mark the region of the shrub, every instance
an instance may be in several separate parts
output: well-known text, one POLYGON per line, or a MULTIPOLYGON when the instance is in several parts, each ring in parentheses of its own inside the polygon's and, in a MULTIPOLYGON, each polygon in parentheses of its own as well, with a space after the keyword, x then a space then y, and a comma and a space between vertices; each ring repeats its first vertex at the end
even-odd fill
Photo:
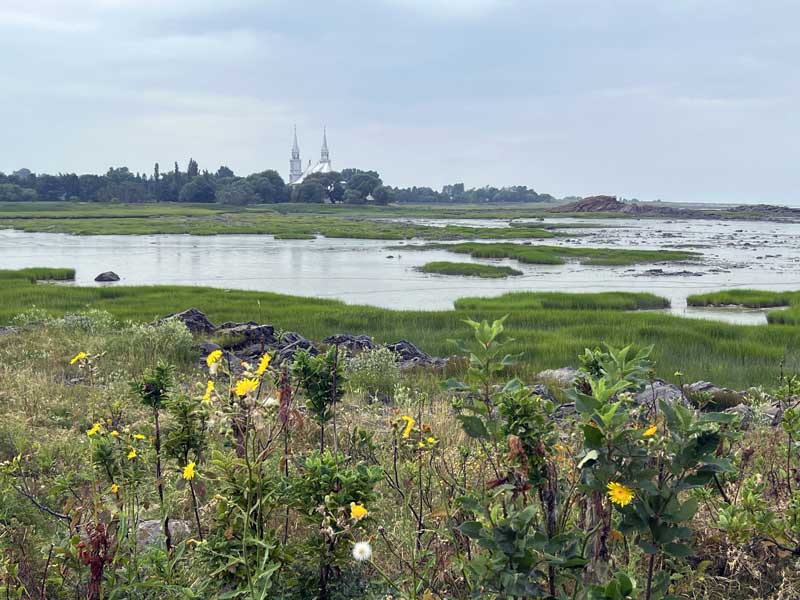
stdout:
POLYGON ((391 399, 394 389, 400 382, 400 370, 396 354, 387 348, 378 348, 364 351, 351 358, 347 366, 346 370, 350 391, 364 399, 370 399, 385 402, 391 399))

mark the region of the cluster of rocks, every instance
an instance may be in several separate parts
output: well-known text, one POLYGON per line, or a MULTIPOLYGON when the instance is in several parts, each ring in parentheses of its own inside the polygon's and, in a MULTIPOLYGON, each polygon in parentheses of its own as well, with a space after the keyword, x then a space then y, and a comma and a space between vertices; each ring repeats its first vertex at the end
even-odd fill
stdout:
POLYGON ((115 282, 120 281, 120 276, 112 271, 108 271, 98 274, 94 279, 95 282, 115 282))
MULTIPOLYGON (((780 422, 784 411, 777 401, 757 413, 747 402, 747 392, 718 387, 711 382, 700 381, 680 386, 660 380, 654 380, 642 391, 634 395, 634 401, 639 404, 652 404, 662 401, 669 403, 679 403, 690 408, 700 401, 717 406, 729 406, 722 412, 738 415, 741 419, 741 427, 748 428, 758 417, 766 424, 777 426, 780 422)), ((581 375, 580 370, 570 367, 546 370, 536 374, 536 379, 542 381, 551 386, 563 389, 570 388, 581 375)), ((559 406, 559 416, 573 414, 575 410, 573 403, 566 403, 559 406)), ((543 396, 548 396, 550 392, 546 392, 543 396)))
MULTIPOLYGON (((266 352, 270 352, 276 362, 291 361, 296 352, 303 350, 315 356, 320 350, 317 345, 296 332, 277 332, 274 326, 259 324, 253 321, 239 323, 235 322, 226 322, 217 326, 203 313, 194 307, 185 311, 169 315, 158 320, 158 324, 172 319, 182 321, 189 331, 198 336, 214 336, 215 342, 207 341, 200 344, 205 356, 214 350, 222 350, 232 364, 255 361, 266 352)), ((336 345, 343 349, 351 356, 367 350, 385 347, 397 355, 400 368, 404 370, 416 367, 429 367, 440 368, 445 365, 446 359, 431 356, 409 341, 402 340, 382 346, 366 335, 337 334, 321 340, 325 346, 336 345)))

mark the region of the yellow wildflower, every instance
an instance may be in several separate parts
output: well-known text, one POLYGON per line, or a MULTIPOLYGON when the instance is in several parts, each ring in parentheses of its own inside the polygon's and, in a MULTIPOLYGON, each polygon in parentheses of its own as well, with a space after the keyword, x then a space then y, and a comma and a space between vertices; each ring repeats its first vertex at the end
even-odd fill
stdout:
POLYGON ((404 415, 400 418, 406 422, 405 428, 402 433, 402 438, 408 438, 415 424, 415 419, 406 415, 404 415))
POLYGON ((256 372, 259 376, 263 375, 270 363, 271 357, 270 355, 265 353, 261 358, 256 372))
POLYGON ((607 494, 612 503, 616 504, 623 507, 630 503, 634 499, 634 494, 633 490, 617 482, 610 482, 607 486, 608 491, 607 494))
POLYGON ((110 435, 115 438, 118 438, 120 434, 119 433, 117 430, 114 430, 110 432, 110 435))
POLYGON ((184 467, 183 472, 183 479, 188 480, 192 480, 195 475, 195 467, 196 465, 194 461, 191 461, 184 467))
POLYGON ((211 394, 214 389, 214 380, 208 380, 206 389, 202 399, 203 403, 211 403, 211 394))
POLYGON ((257 389, 259 385, 259 381, 256 379, 242 379, 236 383, 234 390, 237 395, 241 397, 246 395, 251 392, 257 389))
POLYGON ((369 511, 360 503, 350 502, 350 515, 352 520, 359 521, 368 515, 369 511))
POLYGON ((115 494, 118 493, 119 489, 119 487, 116 483, 112 483, 111 487, 110 488, 111 492, 115 494))
POLYGON ((435 444, 438 440, 435 437, 431 436, 426 439, 427 443, 431 445, 435 444))
POLYGON ((86 430, 86 434, 90 437, 96 435, 100 430, 102 426, 100 422, 95 422, 91 428, 86 430))
POLYGON ((77 354, 71 359, 69 364, 72 365, 87 358, 88 355, 84 352, 82 351, 77 354))
POLYGON ((222 355, 222 350, 213 350, 207 357, 206 360, 208 366, 210 367, 216 363, 221 359, 222 355))
POLYGON ((654 424, 649 427, 643 432, 643 437, 647 438, 652 436, 656 434, 658 429, 657 425, 654 424))
POLYGON ((137 433, 133 435, 133 438, 137 440, 142 440, 146 439, 146 437, 145 435, 140 433, 137 433))
POLYGON ((136 449, 132 447, 130 447, 129 452, 127 456, 128 459, 131 460, 135 459, 137 455, 136 449))

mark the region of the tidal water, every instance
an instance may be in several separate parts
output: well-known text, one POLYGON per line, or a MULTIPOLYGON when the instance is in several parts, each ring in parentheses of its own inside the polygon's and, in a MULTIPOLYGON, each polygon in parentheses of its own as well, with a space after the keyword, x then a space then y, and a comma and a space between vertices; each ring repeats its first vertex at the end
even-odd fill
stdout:
MULTIPOLYGON (((687 309, 686 295, 729 288, 800 289, 800 225, 757 222, 612 219, 586 221, 593 227, 570 230, 572 237, 548 240, 531 240, 532 244, 559 244, 573 246, 653 249, 688 249, 703 255, 693 263, 600 267, 569 263, 562 265, 522 265, 510 260, 476 260, 444 250, 415 251, 410 248, 424 242, 410 241, 397 250, 398 242, 320 238, 313 240, 277 240, 267 235, 192 236, 184 235, 114 236, 80 236, 0 230, 0 268, 11 269, 33 266, 73 267, 77 270, 75 285, 98 285, 93 280, 98 273, 112 269, 122 277, 119 285, 178 284, 265 291, 337 299, 350 303, 401 309, 447 310, 457 298, 472 296, 495 296, 510 291, 648 291, 671 299, 673 314, 754 324, 765 322, 765 312, 733 309, 687 309), (423 274, 417 270, 423 263, 440 260, 510 265, 524 272, 522 276, 496 280, 423 274)), ((432 225, 459 224, 478 226, 509 226, 508 221, 408 220, 432 225)), ((547 219, 548 223, 573 225, 580 222, 571 219, 547 219)))

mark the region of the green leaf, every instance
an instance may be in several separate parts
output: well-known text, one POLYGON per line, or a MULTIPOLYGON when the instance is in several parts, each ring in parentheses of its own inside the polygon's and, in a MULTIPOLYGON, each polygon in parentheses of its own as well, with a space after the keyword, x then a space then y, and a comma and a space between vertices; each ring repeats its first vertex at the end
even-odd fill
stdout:
POLYGON ((484 439, 489 439, 489 434, 482 420, 476 416, 468 415, 456 415, 456 417, 461 423, 463 429, 467 435, 473 438, 484 439))
POLYGON ((483 531, 483 526, 479 522, 475 521, 467 521, 458 526, 458 530, 463 534, 472 539, 479 539, 483 531))
POLYGON ((664 552, 672 556, 679 557, 687 557, 693 555, 693 550, 689 545, 680 543, 668 543, 663 546, 664 552))
POLYGON ((698 503, 696 499, 690 498, 677 509, 666 513, 662 517, 667 521, 674 522, 678 522, 690 520, 694 516, 698 509, 698 503))
POLYGON ((638 540, 637 545, 647 554, 654 555, 658 553, 658 548, 654 545, 650 543, 646 542, 642 540, 638 540))

